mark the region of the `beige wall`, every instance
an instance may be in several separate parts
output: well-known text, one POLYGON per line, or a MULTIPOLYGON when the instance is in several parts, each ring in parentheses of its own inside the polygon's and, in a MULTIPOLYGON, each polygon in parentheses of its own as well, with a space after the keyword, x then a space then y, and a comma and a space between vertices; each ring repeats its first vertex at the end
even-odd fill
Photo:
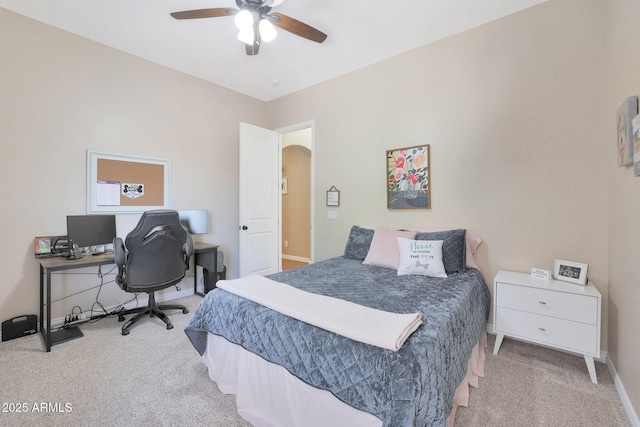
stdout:
POLYGON ((640 415, 640 363, 637 358, 640 351, 640 231, 638 225, 640 206, 640 177, 634 177, 633 167, 617 167, 614 146, 616 138, 615 111, 627 96, 640 96, 640 60, 638 24, 640 20, 640 2, 633 0, 613 0, 607 2, 607 50, 608 90, 606 106, 606 157, 609 199, 609 309, 608 313, 609 333, 608 354, 616 368, 636 413, 640 415))
MULTIPOLYGON (((222 245, 231 278, 237 276, 238 226, 238 122, 243 121, 265 126, 263 102, 185 75, 22 17, 0 8, 0 140, 2 147, 0 162, 0 190, 3 200, 0 216, 0 233, 4 242, 0 247, 3 275, 0 291, 0 319, 4 320, 17 315, 38 313, 38 265, 33 255, 32 243, 34 236, 66 234, 66 215, 86 213, 86 149, 117 153, 171 159, 172 179, 171 206, 177 209, 208 209, 210 213, 210 234, 203 239, 222 245)), ((100 283, 94 269, 81 276, 55 276, 54 281, 54 298, 100 283)), ((54 318, 69 313, 72 306, 80 303, 87 310, 96 297, 96 288, 72 300, 69 308, 63 301, 52 305, 54 318)), ((112 283, 104 286, 100 295, 101 302, 107 306, 130 298, 112 283)), ((134 227, 138 215, 118 216, 118 233, 123 236, 134 227)), ((188 289, 189 281, 182 287, 188 289)))
POLYGON ((284 176, 288 183, 288 191, 286 195, 282 195, 282 254, 298 258, 309 259, 311 258, 311 179, 311 152, 308 148, 298 145, 291 145, 282 149, 282 163, 284 176))
MULTIPOLYGON (((269 103, 273 127, 315 119, 316 261, 341 254, 352 224, 403 226, 454 226, 472 229, 485 239, 480 255, 485 277, 490 281, 499 269, 529 272, 532 266, 551 269, 556 258, 589 263, 589 276, 604 296, 606 314, 608 265, 607 260, 607 202, 605 126, 605 54, 603 4, 598 1, 552 1, 501 20, 410 52, 269 103), (432 209, 411 211, 386 210, 385 186, 385 150, 427 143, 431 145, 432 209), (338 221, 327 221, 323 192, 333 184, 342 190, 338 221)), ((605 314, 602 344, 606 350, 607 334, 605 314)))

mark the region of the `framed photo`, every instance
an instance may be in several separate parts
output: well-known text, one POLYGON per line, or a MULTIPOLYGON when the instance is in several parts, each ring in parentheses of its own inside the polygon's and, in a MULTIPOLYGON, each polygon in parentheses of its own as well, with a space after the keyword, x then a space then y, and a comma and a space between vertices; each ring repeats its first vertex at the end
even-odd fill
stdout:
POLYGON ((617 150, 618 166, 628 166, 633 164, 634 160, 633 135, 633 127, 632 120, 638 113, 638 96, 631 96, 626 99, 617 110, 617 150))
POLYGON ((559 260, 556 259, 554 264, 553 277, 554 279, 568 282, 580 285, 586 285, 587 281, 587 275, 588 265, 569 261, 559 260))
POLYGON ((633 151, 634 173, 636 177, 640 176, 640 114, 635 116, 632 120, 632 129, 633 151))
POLYGON ((326 206, 340 207, 340 192, 335 186, 331 186, 331 187, 326 193, 326 206))
POLYGON ((41 257, 50 255, 52 252, 52 244, 51 237, 36 237, 34 240, 34 253, 36 257, 41 257))
POLYGON ((387 209, 431 209, 430 153, 430 144, 389 150, 386 153, 387 185, 387 209))

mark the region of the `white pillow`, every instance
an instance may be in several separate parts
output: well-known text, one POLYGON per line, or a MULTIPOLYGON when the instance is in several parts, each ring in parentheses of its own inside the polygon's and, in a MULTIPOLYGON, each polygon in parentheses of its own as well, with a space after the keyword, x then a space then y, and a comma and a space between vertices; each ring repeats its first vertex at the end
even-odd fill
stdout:
POLYGON ((437 240, 433 241, 425 240, 413 240, 402 237, 397 237, 397 242, 400 255, 400 264, 396 275, 422 275, 432 277, 448 278, 442 260, 442 250, 443 240, 437 240))

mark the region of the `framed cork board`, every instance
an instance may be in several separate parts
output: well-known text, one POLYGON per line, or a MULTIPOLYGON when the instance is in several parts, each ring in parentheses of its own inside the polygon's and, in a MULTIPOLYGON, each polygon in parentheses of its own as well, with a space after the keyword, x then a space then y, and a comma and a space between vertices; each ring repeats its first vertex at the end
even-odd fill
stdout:
POLYGON ((170 205, 170 160, 122 155, 87 150, 87 213, 139 213, 152 209, 168 209, 170 205))

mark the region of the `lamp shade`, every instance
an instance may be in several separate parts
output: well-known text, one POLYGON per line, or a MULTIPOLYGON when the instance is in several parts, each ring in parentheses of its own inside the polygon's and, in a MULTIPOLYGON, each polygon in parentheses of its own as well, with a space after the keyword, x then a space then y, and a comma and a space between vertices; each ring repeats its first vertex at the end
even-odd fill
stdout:
POLYGON ((259 30, 260 36, 262 40, 267 42, 271 41, 276 38, 277 33, 274 26, 270 21, 266 19, 262 19, 259 23, 259 30))
POLYGON ((242 10, 238 13, 237 13, 234 21, 238 29, 242 30, 253 26, 253 16, 251 12, 247 10, 242 10))
POLYGON ((208 234, 208 210, 204 209, 200 210, 182 210, 178 211, 180 221, 184 228, 191 234, 208 234))
POLYGON ((252 27, 247 27, 240 30, 237 38, 241 41, 248 45, 253 45, 255 35, 252 27))

